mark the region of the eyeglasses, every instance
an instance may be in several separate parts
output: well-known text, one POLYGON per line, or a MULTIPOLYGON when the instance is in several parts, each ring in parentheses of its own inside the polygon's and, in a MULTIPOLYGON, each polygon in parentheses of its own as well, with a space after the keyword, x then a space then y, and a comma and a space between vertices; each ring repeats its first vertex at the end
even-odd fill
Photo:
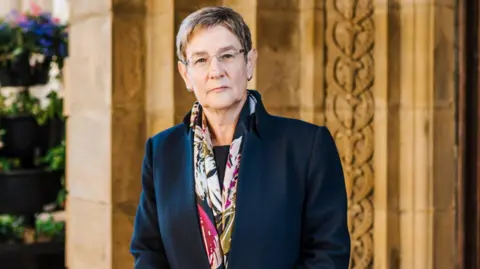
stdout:
POLYGON ((234 63, 238 59, 240 55, 245 53, 244 48, 239 50, 231 50, 220 53, 212 56, 208 55, 203 55, 195 56, 188 60, 183 62, 187 66, 196 72, 203 72, 207 71, 210 66, 212 58, 216 58, 219 63, 225 67, 234 63))

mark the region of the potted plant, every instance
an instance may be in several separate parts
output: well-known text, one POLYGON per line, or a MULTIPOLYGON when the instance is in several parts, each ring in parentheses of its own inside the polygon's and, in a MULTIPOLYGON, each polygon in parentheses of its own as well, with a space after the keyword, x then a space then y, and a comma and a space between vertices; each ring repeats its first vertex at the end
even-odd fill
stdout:
POLYGON ((9 215, 0 215, 0 243, 19 243, 23 241, 23 237, 24 229, 22 223, 21 218, 16 217, 9 215))
POLYGON ((65 221, 56 221, 50 214, 46 214, 46 217, 40 217, 36 219, 36 230, 37 242, 63 242, 65 237, 65 221))
POLYGON ((63 101, 55 91, 51 91, 45 98, 46 104, 43 108, 39 99, 28 95, 22 95, 18 96, 13 93, 13 97, 6 98, 0 94, 0 128, 4 131, 2 139, 4 145, 0 150, 0 155, 13 158, 18 158, 24 168, 31 168, 35 166, 36 160, 40 156, 45 154, 48 149, 59 144, 64 137, 65 119, 63 115, 63 101))
POLYGON ((55 63, 62 70, 65 57, 67 57, 68 39, 67 25, 63 24, 49 13, 41 11, 36 5, 32 5, 32 11, 24 13, 13 11, 0 22, 0 84, 3 86, 29 86, 47 83, 51 63, 55 63))
POLYGON ((38 97, 33 86, 39 84, 60 79, 63 60, 66 56, 67 39, 67 27, 48 13, 43 12, 36 6, 32 4, 32 11, 26 13, 12 12, 0 22, 0 66, 4 67, 0 75, 0 125, 2 144, 0 148, 0 213, 19 214, 34 214, 42 211, 45 204, 55 202, 62 187, 63 168, 52 169, 52 161, 49 157, 58 155, 53 150, 64 147, 62 143, 65 129, 63 111, 63 100, 56 89, 50 89, 51 83, 41 86, 48 94, 38 97), (19 74, 20 81, 11 77, 19 74), (18 88, 13 87, 5 88, 5 84, 9 86, 22 86, 18 88), (27 63, 28 68, 19 68, 27 63))
POLYGON ((41 100, 31 96, 29 87, 36 85, 48 83, 51 69, 61 70, 54 75, 60 78, 64 60, 67 56, 68 38, 67 25, 61 23, 49 13, 41 11, 37 5, 32 4, 31 11, 23 13, 13 11, 0 21, 0 128, 5 130, 4 140, 5 146, 0 154, 5 156, 19 158, 24 167, 32 167, 36 156, 43 154, 47 147, 57 145, 63 136, 64 120, 61 115, 62 103, 54 91, 47 98, 52 105, 46 108, 41 106, 41 100), (46 141, 48 134, 55 135, 53 141, 46 141), (6 86, 10 92, 6 92, 6 86))
POLYGON ((48 150, 46 155, 39 159, 38 168, 30 169, 22 168, 17 159, 2 157, 0 163, 3 167, 0 171, 0 214, 12 214, 31 215, 43 211, 45 206, 49 204, 56 203, 58 208, 63 208, 66 194, 64 183, 65 155, 65 143, 63 140, 59 145, 48 150))
POLYGON ((67 54, 67 26, 47 13, 41 11, 36 5, 32 5, 31 11, 26 13, 12 12, 0 21, 0 214, 10 215, 0 220, 0 263, 8 266, 18 266, 20 257, 31 256, 27 260, 34 261, 35 268, 64 268, 64 222, 41 218, 45 214, 50 214, 52 210, 62 210, 67 193, 64 183, 65 157, 65 118, 63 114, 63 101, 60 90, 63 61, 67 54), (20 225, 17 219, 23 220, 20 225))

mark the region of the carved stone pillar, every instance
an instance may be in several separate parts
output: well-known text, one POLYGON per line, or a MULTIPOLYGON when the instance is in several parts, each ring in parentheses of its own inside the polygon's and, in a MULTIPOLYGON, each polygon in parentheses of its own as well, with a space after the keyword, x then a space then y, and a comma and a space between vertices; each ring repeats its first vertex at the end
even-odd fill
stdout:
POLYGON ((373 6, 371 1, 347 1, 327 0, 326 62, 326 77, 325 106, 326 124, 335 136, 342 160, 347 186, 349 200, 350 228, 352 243, 352 251, 351 268, 370 268, 373 260, 373 205, 374 175, 373 171, 374 137, 373 119, 374 115, 374 96, 372 88, 375 75, 374 70, 373 51, 374 39, 373 6))
POLYGON ((374 107, 373 83, 374 77, 373 48, 374 41, 373 6, 371 1, 359 1, 339 0, 315 1, 303 0, 298 2, 259 1, 256 20, 257 36, 256 45, 259 51, 257 87, 264 95, 267 108, 273 113, 296 118, 327 126, 335 137, 344 167, 349 198, 350 226, 352 237, 352 268, 371 268, 373 260, 373 190, 374 184, 373 163, 374 141, 373 123, 374 107))

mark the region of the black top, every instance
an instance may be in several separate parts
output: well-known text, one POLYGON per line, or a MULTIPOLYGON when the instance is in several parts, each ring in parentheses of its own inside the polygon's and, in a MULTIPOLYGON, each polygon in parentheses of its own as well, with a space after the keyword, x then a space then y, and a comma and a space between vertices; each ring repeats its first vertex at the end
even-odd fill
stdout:
POLYGON ((214 156, 215 162, 217 168, 217 172, 220 185, 220 188, 223 189, 224 175, 225 175, 226 165, 228 157, 230 146, 226 145, 224 146, 215 146, 213 149, 214 156))
MULTIPOLYGON (((230 146, 228 145, 223 145, 221 146, 214 146, 213 149, 214 157, 219 181, 221 190, 223 190, 223 185, 225 174, 226 166, 228 158, 230 146)), ((234 138, 235 139, 242 135, 244 135, 246 131, 250 129, 251 121, 250 109, 249 100, 247 100, 243 106, 235 129, 234 138)))

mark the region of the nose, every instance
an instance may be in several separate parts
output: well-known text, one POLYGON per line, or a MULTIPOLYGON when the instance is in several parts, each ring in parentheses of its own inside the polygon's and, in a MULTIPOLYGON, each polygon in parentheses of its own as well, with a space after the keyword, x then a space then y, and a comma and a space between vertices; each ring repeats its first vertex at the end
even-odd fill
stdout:
POLYGON ((225 71, 223 67, 220 63, 216 57, 213 57, 210 62, 208 75, 209 73, 209 78, 214 79, 216 79, 224 76, 224 71, 225 71))

